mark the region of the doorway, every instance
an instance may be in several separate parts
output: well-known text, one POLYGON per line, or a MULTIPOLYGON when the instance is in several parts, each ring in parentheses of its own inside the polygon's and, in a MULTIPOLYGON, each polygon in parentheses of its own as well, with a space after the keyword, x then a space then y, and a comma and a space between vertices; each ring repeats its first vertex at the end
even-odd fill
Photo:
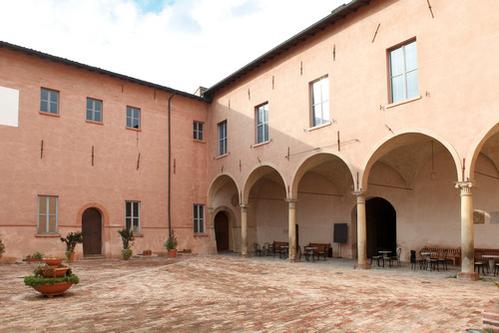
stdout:
POLYGON ((82 218, 82 224, 83 246, 83 251, 84 255, 98 255, 102 254, 102 218, 101 214, 99 210, 95 208, 89 208, 84 211, 82 218))
POLYGON ((215 227, 215 233, 217 248, 218 253, 225 252, 229 250, 229 220, 227 214, 222 211, 217 213, 215 217, 214 223, 215 227))
POLYGON ((396 236, 396 212, 391 203, 382 198, 376 197, 371 199, 367 200, 366 205, 367 243, 367 256, 370 257, 377 255, 379 250, 390 250, 394 255, 396 252, 397 243, 396 236))

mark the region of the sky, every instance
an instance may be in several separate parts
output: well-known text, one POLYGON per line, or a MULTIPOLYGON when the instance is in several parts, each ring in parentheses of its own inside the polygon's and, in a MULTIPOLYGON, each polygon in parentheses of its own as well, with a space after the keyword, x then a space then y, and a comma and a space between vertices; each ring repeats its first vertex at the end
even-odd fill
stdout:
POLYGON ((192 93, 200 86, 209 87, 264 53, 327 15, 334 9, 349 0, 108 0, 0 0, 0 40, 41 51, 144 80, 192 93))

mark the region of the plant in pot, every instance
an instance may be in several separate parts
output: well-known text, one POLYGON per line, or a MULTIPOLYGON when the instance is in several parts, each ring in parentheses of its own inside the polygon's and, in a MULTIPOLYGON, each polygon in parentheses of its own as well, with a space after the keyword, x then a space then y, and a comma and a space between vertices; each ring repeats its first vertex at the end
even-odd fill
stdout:
POLYGON ((64 238, 60 238, 61 242, 64 242, 66 245, 66 250, 65 254, 68 262, 73 262, 74 258, 74 251, 77 244, 83 242, 83 236, 81 232, 71 232, 64 238))
POLYGON ((29 263, 34 262, 39 262, 43 260, 44 254, 41 252, 37 251, 31 255, 29 255, 26 257, 26 261, 29 263))
POLYGON ((175 258, 177 254, 177 240, 175 236, 173 230, 172 232, 169 236, 164 245, 168 252, 168 257, 175 258))
POLYGON ((122 252, 122 258, 125 260, 129 260, 133 253, 131 247, 133 244, 134 239, 133 232, 131 229, 126 228, 118 231, 122 239, 123 247, 121 254, 122 252))
POLYGON ((51 297, 62 294, 74 284, 79 284, 79 277, 72 273, 68 267, 62 265, 58 266, 52 266, 47 264, 47 265, 38 267, 34 272, 34 274, 29 276, 24 277, 24 281, 25 285, 30 286, 45 296, 51 297))

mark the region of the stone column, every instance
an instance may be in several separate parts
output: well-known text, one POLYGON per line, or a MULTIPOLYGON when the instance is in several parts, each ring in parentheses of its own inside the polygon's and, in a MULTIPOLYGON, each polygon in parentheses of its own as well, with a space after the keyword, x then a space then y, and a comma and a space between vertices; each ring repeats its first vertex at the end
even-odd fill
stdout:
POLYGON ((247 205, 242 203, 241 205, 240 203, 241 213, 241 256, 248 256, 247 232, 248 227, 247 226, 247 205))
POLYGON ((289 249, 288 247, 289 255, 289 261, 293 262, 296 261, 297 248, 296 235, 296 200, 292 199, 287 200, 288 204, 288 221, 289 249))
POLYGON ((214 213, 215 209, 212 207, 207 207, 206 214, 207 212, 206 221, 206 226, 207 232, 210 236, 211 240, 210 245, 208 252, 211 254, 217 254, 216 238, 214 226, 214 213))
POLYGON ((479 274, 474 272, 474 236, 473 213, 472 184, 471 182, 460 182, 455 185, 460 190, 461 206, 461 272, 459 273, 459 277, 464 279, 477 280, 479 274))
POLYGON ((354 195, 356 196, 357 216, 357 253, 358 251, 357 260, 357 268, 366 269, 371 268, 367 260, 367 250, 366 241, 367 237, 366 224, 366 209, 365 194, 362 192, 355 192, 354 195))

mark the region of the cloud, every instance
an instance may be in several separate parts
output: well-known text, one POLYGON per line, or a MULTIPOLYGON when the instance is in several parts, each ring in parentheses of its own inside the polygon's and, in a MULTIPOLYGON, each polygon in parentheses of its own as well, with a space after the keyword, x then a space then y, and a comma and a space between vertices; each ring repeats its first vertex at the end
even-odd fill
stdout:
POLYGON ((153 82, 192 92, 200 85, 210 86, 255 58, 328 14, 345 0, 176 0, 84 0, 23 0, 9 1, 0 1, 0 40, 6 41, 153 82))

